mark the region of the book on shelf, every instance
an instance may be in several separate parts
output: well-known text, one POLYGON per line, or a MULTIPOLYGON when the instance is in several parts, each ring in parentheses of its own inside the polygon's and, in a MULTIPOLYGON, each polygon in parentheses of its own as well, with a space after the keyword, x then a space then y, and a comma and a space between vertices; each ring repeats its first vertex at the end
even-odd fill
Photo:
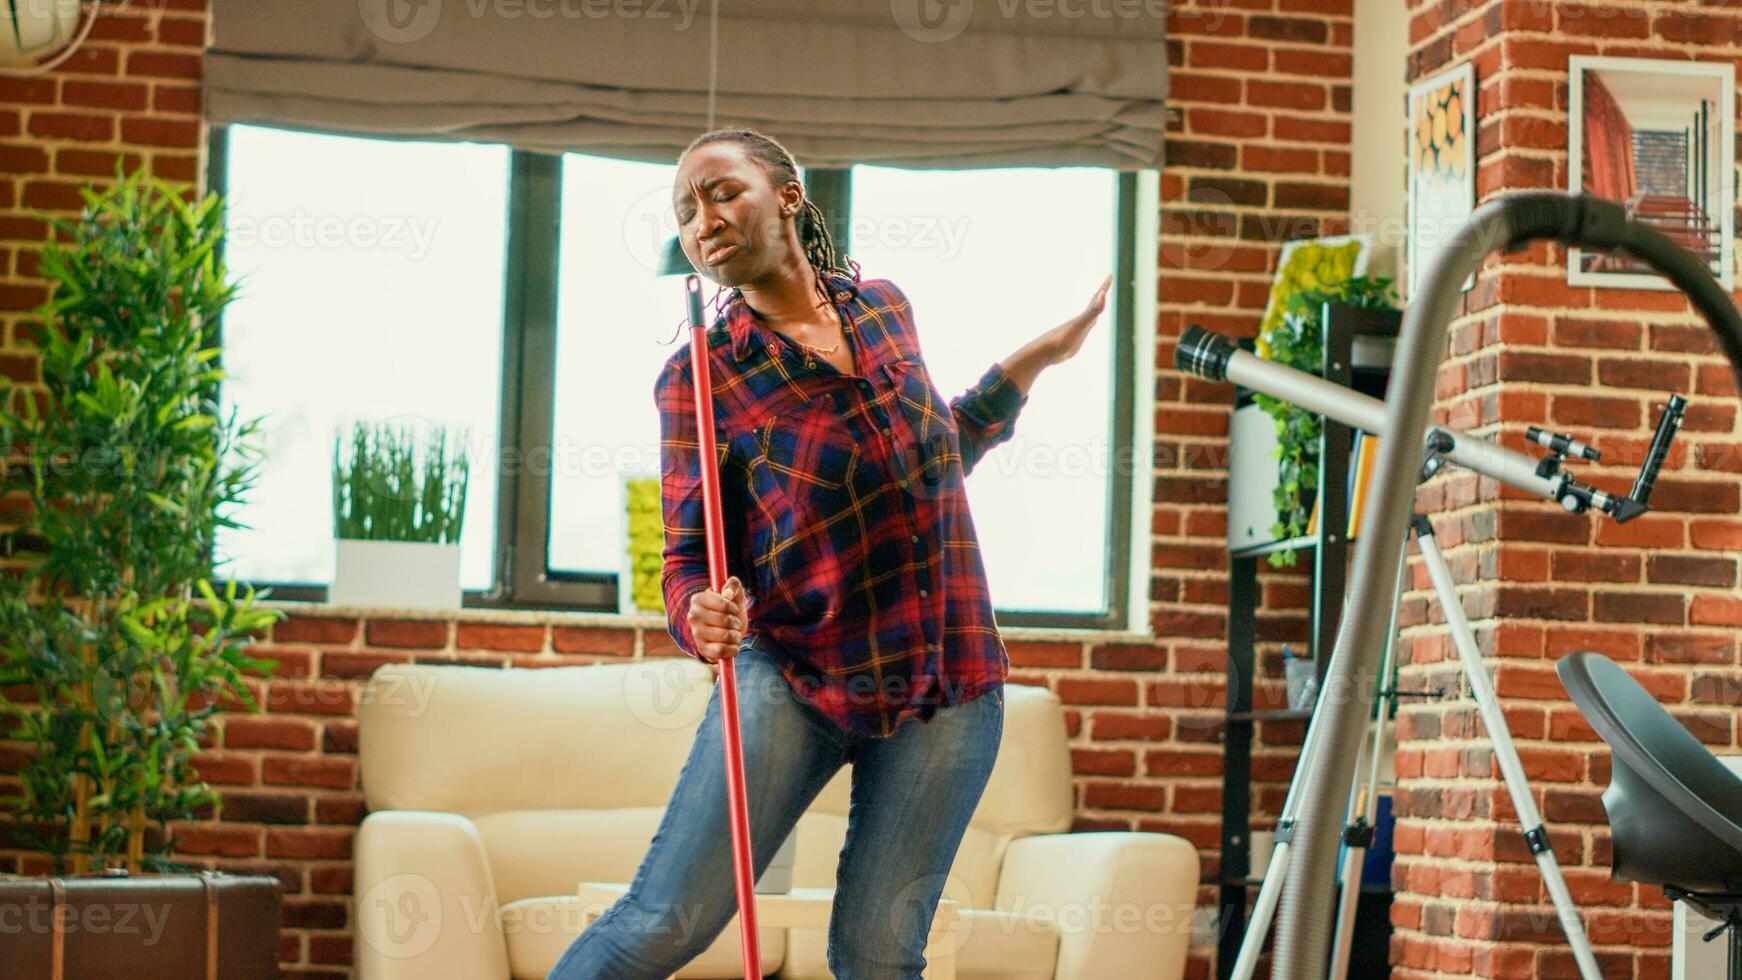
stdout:
POLYGON ((1346 535, 1351 541, 1358 535, 1364 515, 1367 494, 1372 482, 1379 440, 1377 434, 1358 431, 1356 435, 1356 449, 1352 454, 1352 463, 1349 468, 1348 481, 1349 520, 1346 535))
MULTIPOLYGON (((1370 485, 1377 456, 1378 438, 1376 434, 1354 430, 1349 466, 1345 470, 1345 499, 1348 510, 1347 538, 1354 539, 1358 533, 1365 510, 1365 498, 1370 485)), ((1323 494, 1316 494, 1305 533, 1308 537, 1317 533, 1323 498, 1323 494)))

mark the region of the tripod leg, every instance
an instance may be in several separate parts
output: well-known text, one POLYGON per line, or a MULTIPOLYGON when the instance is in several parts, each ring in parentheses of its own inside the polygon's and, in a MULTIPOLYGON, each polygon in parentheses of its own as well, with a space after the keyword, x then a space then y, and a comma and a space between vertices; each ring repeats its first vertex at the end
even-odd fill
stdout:
MULTIPOLYGON (((1388 707, 1396 698, 1390 682, 1396 654, 1397 619, 1407 567, 1408 551, 1406 547, 1400 554, 1393 592, 1386 646, 1379 673, 1379 695, 1375 700, 1376 726, 1367 759, 1365 782, 1352 788, 1349 817, 1343 835, 1345 846, 1336 932, 1327 977, 1331 980, 1348 977, 1365 855, 1373 839, 1374 827, 1367 817, 1376 811, 1381 766, 1388 747, 1387 733, 1388 707)), ((1357 759, 1357 772, 1361 769, 1361 759, 1357 759)))
POLYGON ((1277 840, 1245 934, 1231 975, 1231 980, 1252 980, 1278 904, 1289 861, 1290 842, 1284 838, 1285 831, 1279 827, 1277 840))
POLYGON ((1602 980, 1581 919, 1571 898, 1532 797, 1523 769, 1489 676, 1455 590, 1455 586, 1427 520, 1417 516, 1417 538, 1454 641, 1511 800, 1519 816, 1525 839, 1535 856, 1583 980, 1602 980))
POLYGON ((1352 807, 1342 837, 1344 844, 1339 880, 1340 884, 1335 936, 1327 977, 1336 980, 1347 976, 1353 940, 1353 932, 1359 896, 1360 880, 1367 846, 1371 839, 1372 828, 1366 819, 1366 791, 1357 786, 1352 794, 1352 807))
MULTIPOLYGON (((1379 718, 1368 755, 1368 773, 1365 784, 1354 789, 1350 816, 1343 833, 1344 849, 1340 880, 1341 884, 1336 930, 1327 977, 1336 980, 1348 977, 1365 856, 1374 839, 1375 828, 1368 815, 1376 812, 1380 763, 1387 748, 1385 691, 1375 703, 1379 710, 1379 718)), ((1389 677, 1388 666, 1380 677, 1389 677)))
MULTIPOLYGON (((1275 846, 1231 975, 1231 980, 1249 980, 1253 977, 1278 905, 1288 868, 1292 837, 1299 805, 1304 795, 1313 756, 1321 743, 1323 726, 1319 725, 1320 709, 1326 701, 1321 698, 1316 702, 1278 825, 1275 846)), ((1407 558, 1407 549, 1400 559, 1391 612, 1393 633, 1407 558)), ((1345 596, 1343 615, 1348 616, 1348 602, 1345 596)), ((1393 654, 1388 650, 1387 664, 1393 654)), ((1389 677, 1389 665, 1383 675, 1389 677)))
POLYGON ((1230 974, 1231 980, 1252 980, 1279 902, 1288 867, 1295 816, 1311 766, 1310 762, 1320 742, 1321 726, 1316 724, 1320 700, 1315 703, 1314 716, 1309 725, 1277 827, 1275 845, 1233 968, 1230 974))

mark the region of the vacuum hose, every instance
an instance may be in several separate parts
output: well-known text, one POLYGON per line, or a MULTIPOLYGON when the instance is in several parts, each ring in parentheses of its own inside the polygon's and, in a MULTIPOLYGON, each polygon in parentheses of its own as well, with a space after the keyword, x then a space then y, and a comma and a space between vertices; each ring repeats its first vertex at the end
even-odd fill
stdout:
MULTIPOLYGON (((1385 438, 1380 442, 1370 498, 1368 525, 1358 539, 1352 577, 1351 609, 1388 609, 1415 496, 1420 455, 1438 368, 1445 354, 1448 325, 1457 308, 1462 283, 1491 251, 1514 251, 1539 238, 1589 250, 1622 251, 1645 262, 1683 291, 1715 330, 1742 388, 1742 315, 1703 262, 1650 227, 1632 220, 1617 202, 1560 192, 1525 192, 1503 196, 1478 209, 1425 269, 1418 292, 1405 312, 1385 405, 1385 438)), ((1293 858, 1281 901, 1273 975, 1281 980, 1322 980, 1325 970, 1339 833, 1373 696, 1388 623, 1380 616, 1350 616, 1343 619, 1313 725, 1325 727, 1322 749, 1314 753, 1294 837, 1293 858)))

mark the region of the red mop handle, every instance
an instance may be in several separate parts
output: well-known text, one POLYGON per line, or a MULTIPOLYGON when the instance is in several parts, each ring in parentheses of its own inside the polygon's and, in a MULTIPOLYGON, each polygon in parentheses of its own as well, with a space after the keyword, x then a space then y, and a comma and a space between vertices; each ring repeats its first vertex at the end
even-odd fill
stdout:
MULTIPOLYGON (((728 656, 718 661, 723 734, 737 901, 740 912, 744 975, 747 980, 761 977, 754 891, 753 863, 741 743, 734 661, 728 656)), ((710 374, 698 275, 690 274, 685 281, 691 327, 690 347, 701 469, 706 539, 711 586, 715 592, 723 591, 728 575, 724 541, 710 374)))

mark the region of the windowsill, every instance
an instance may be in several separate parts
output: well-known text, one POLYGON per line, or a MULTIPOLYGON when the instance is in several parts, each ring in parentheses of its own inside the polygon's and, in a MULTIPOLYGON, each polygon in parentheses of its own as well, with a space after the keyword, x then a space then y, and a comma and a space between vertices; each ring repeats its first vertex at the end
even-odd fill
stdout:
POLYGON ((1008 641, 1029 642, 1132 643, 1149 644, 1156 640, 1153 635, 1124 630, 1080 628, 1000 626, 999 631, 1008 641))
POLYGON ((280 600, 264 599, 254 603, 256 608, 274 608, 304 616, 334 618, 461 621, 524 625, 553 625, 627 629, 636 628, 666 629, 665 617, 656 613, 628 615, 617 613, 559 610, 469 608, 445 609, 345 606, 300 600, 280 600))
MULTIPOLYGON (((279 609, 301 616, 335 618, 462 621, 518 625, 548 625, 610 629, 649 629, 663 632, 667 625, 665 617, 658 613, 635 614, 553 610, 461 608, 457 610, 401 609, 382 607, 339 606, 307 601, 261 599, 254 604, 255 608, 279 609)), ((1044 627, 1001 626, 998 631, 1010 642, 1150 643, 1155 639, 1152 635, 1124 630, 1044 627)))

